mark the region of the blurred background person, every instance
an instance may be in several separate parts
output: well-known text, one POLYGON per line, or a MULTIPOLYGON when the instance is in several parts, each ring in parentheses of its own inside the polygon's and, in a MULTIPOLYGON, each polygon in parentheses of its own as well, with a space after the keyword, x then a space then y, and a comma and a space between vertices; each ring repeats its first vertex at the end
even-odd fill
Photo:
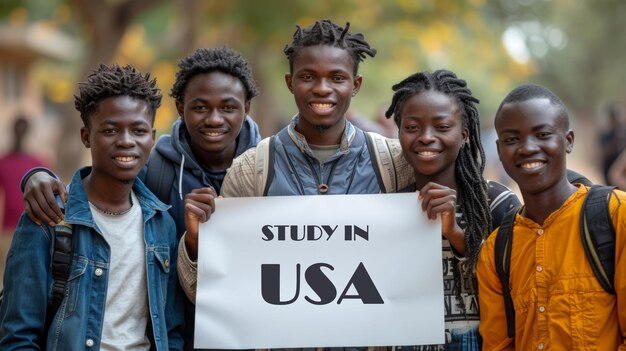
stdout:
POLYGON ((609 178, 609 169, 613 163, 619 156, 626 146, 626 121, 624 117, 624 111, 623 106, 618 103, 613 102, 608 105, 606 109, 606 126, 600 133, 599 140, 602 156, 602 170, 604 178, 607 184, 614 185, 609 178))
MULTIPOLYGON (((45 166, 44 162, 35 156, 26 151, 24 147, 26 138, 28 134, 30 126, 28 121, 25 117, 20 115, 14 120, 12 132, 13 145, 10 151, 0 158, 0 223, 2 229, 0 233, 0 277, 3 278, 6 259, 6 255, 10 246, 13 233, 17 225, 18 219, 24 210, 21 191, 19 185, 22 175, 31 168, 39 166, 45 166)), ((3 281, 0 279, 0 287, 3 281)))

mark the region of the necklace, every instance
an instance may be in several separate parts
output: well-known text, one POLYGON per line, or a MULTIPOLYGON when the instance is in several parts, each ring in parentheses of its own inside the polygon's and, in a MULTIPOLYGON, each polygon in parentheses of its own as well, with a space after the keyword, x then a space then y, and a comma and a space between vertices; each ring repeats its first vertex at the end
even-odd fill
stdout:
POLYGON ((109 211, 101 208, 89 201, 87 202, 91 205, 99 212, 106 215, 113 216, 119 216, 129 213, 133 206, 132 196, 129 195, 130 205, 131 206, 127 209, 122 211, 116 212, 109 211))

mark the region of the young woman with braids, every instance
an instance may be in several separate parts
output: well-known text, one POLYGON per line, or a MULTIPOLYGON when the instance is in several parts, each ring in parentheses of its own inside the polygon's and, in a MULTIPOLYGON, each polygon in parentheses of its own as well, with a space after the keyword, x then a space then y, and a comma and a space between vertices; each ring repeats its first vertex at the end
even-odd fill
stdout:
POLYGON ((485 155, 481 144, 479 116, 476 106, 478 100, 473 96, 465 81, 459 78, 451 71, 439 70, 432 73, 420 72, 412 75, 393 86, 394 94, 392 102, 386 113, 387 118, 392 116, 399 129, 399 137, 404 156, 415 171, 415 182, 403 191, 419 191, 423 209, 432 220, 440 215, 442 221, 444 273, 444 286, 446 345, 434 345, 406 347, 411 350, 481 350, 481 340, 478 330, 479 317, 476 282, 474 269, 481 244, 485 236, 500 223, 502 218, 509 209, 520 204, 515 194, 503 185, 483 178, 485 155))

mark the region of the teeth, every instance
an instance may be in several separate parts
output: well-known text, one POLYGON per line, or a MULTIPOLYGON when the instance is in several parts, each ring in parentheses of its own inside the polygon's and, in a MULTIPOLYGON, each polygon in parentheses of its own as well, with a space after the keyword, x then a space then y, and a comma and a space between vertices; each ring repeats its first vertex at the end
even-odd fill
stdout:
POLYGON ((333 104, 329 103, 311 103, 311 106, 315 108, 324 109, 329 109, 333 107, 333 104))
POLYGON ((123 162, 129 162, 134 160, 135 158, 136 157, 128 156, 119 156, 114 158, 117 160, 123 162))
POLYGON ((523 163, 521 166, 522 168, 529 169, 538 167, 544 164, 542 163, 544 162, 530 162, 528 163, 523 163))
POLYGON ((430 151, 424 151, 417 153, 421 156, 433 156, 437 154, 436 152, 430 151))
POLYGON ((223 134, 224 133, 218 132, 204 132, 205 135, 212 137, 219 136, 223 134))

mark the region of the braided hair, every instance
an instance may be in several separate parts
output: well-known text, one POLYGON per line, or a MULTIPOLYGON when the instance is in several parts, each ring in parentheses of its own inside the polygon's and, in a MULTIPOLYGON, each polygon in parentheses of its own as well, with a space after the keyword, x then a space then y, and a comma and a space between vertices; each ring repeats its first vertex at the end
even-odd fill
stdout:
POLYGON ((195 76, 199 74, 217 71, 230 75, 240 80, 244 88, 247 102, 259 94, 252 76, 252 71, 247 61, 237 52, 225 47, 221 48, 201 48, 180 60, 178 64, 179 70, 176 74, 176 79, 171 90, 170 94, 176 101, 183 102, 184 98, 184 91, 188 82, 195 76))
POLYGON ((82 82, 78 84, 78 93, 74 97, 74 103, 76 110, 78 110, 85 127, 89 127, 89 116, 96 111, 100 102, 106 98, 118 96, 129 96, 137 99, 146 101, 151 111, 151 117, 153 122, 157 108, 161 105, 162 95, 156 84, 156 79, 150 79, 150 73, 143 74, 135 69, 132 65, 127 65, 123 67, 116 65, 109 66, 102 64, 89 75, 86 82, 82 82))
POLYGON ((387 118, 393 116, 395 122, 399 128, 401 124, 401 111, 405 102, 413 96, 425 91, 434 90, 453 97, 462 109, 463 128, 467 128, 469 142, 461 147, 455 163, 455 177, 458 195, 457 203, 467 225, 464 229, 467 264, 467 273, 471 274, 475 267, 481 243, 484 237, 491 232, 491 216, 487 193, 487 185, 483 177, 483 171, 485 167, 485 155, 480 138, 480 124, 478 111, 475 105, 480 101, 473 96, 465 81, 457 77, 453 72, 446 70, 438 70, 432 73, 420 72, 412 75, 391 87, 395 92, 390 106, 385 114, 387 118))
POLYGON ((311 46, 323 45, 327 45, 347 50, 353 59, 354 65, 353 75, 357 75, 359 63, 363 61, 367 55, 374 57, 377 51, 366 42, 363 34, 359 33, 353 34, 349 32, 350 25, 349 21, 343 28, 329 20, 326 19, 317 21, 304 29, 298 26, 293 36, 293 41, 285 47, 284 52, 289 61, 290 68, 290 72, 293 73, 293 63, 301 49, 311 46))

